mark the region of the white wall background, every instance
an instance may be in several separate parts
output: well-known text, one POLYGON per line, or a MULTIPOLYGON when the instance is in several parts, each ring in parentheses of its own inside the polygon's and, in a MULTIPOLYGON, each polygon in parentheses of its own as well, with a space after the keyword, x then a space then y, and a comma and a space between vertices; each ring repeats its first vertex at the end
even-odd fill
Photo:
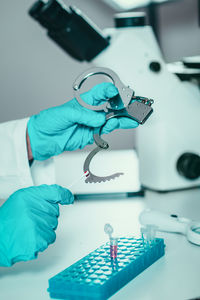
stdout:
MULTIPOLYGON (((72 84, 76 76, 88 67, 87 63, 80 63, 74 60, 66 54, 47 37, 44 29, 28 15, 27 11, 35 1, 33 0, 20 0, 16 1, 8 0, 0 0, 0 122, 4 122, 9 120, 23 118, 37 113, 41 110, 49 107, 58 105, 72 98, 72 84)), ((199 54, 200 46, 200 30, 197 19, 197 0, 183 0, 176 3, 171 3, 163 5, 160 9, 160 30, 162 46, 165 57, 167 61, 173 61, 179 59, 179 57, 199 54)), ((113 15, 115 11, 99 0, 67 0, 66 4, 76 5, 79 8, 98 25, 101 29, 113 26, 113 15)), ((127 131, 120 136, 123 138, 123 148, 129 148, 133 147, 134 141, 132 131, 127 131)), ((111 137, 118 148, 118 135, 111 137)))

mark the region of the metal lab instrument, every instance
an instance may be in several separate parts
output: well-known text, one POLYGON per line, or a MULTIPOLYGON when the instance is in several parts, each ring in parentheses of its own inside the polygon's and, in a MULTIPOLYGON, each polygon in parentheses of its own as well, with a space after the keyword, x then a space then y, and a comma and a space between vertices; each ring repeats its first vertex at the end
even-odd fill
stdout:
POLYGON ((141 224, 146 226, 151 225, 156 226, 156 230, 161 231, 168 232, 177 233, 185 235, 188 241, 192 243, 200 246, 200 222, 193 221, 189 219, 180 217, 174 214, 170 215, 158 211, 147 209, 142 212, 139 217, 139 220, 141 224))
POLYGON ((103 127, 109 119, 113 118, 117 118, 124 117, 132 119, 136 121, 140 124, 144 124, 151 114, 152 114, 153 110, 151 106, 154 101, 150 99, 143 97, 138 96, 134 96, 134 91, 128 86, 124 85, 118 76, 115 72, 108 68, 95 67, 86 71, 79 76, 75 81, 73 85, 74 95, 80 105, 89 109, 96 111, 106 111, 106 120, 104 124, 100 127, 95 129, 93 137, 97 147, 89 153, 85 161, 83 169, 84 169, 84 172, 89 172, 90 176, 86 178, 85 182, 88 183, 104 182, 118 177, 124 173, 115 173, 109 176, 100 177, 95 175, 91 172, 89 167, 92 159, 99 151, 103 150, 108 149, 109 146, 107 142, 100 137, 101 132, 103 127), (119 93, 120 94, 108 100, 102 104, 97 106, 88 104, 83 101, 80 94, 80 89, 83 83, 87 79, 94 75, 105 75, 109 77, 117 88, 119 93))

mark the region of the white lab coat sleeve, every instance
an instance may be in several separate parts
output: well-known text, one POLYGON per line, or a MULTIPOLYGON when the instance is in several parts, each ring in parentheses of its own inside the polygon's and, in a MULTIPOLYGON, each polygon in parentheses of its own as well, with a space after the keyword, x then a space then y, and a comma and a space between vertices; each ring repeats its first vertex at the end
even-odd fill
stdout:
POLYGON ((55 182, 54 159, 49 159, 45 161, 34 161, 30 168, 28 158, 27 152, 26 135, 26 131, 28 119, 27 117, 26 119, 11 121, 0 124, 0 199, 6 199, 15 191, 21 188, 25 188, 30 186, 44 184, 54 184, 55 182))

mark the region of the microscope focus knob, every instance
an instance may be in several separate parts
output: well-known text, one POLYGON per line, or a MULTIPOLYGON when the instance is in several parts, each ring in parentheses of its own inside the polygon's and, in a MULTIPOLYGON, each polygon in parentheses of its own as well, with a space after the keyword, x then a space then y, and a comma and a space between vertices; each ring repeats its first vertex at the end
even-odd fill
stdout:
POLYGON ((200 156, 196 154, 192 153, 183 153, 179 158, 177 162, 177 169, 179 174, 184 177, 188 179, 197 179, 200 175, 200 156))

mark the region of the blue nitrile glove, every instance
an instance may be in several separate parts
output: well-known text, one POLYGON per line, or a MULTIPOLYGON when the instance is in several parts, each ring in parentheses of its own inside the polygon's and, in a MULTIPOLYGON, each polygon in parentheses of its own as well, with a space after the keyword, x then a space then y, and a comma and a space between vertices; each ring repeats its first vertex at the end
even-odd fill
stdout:
POLYGON ((55 229, 57 228, 59 212, 59 208, 58 203, 62 204, 73 204, 74 198, 70 191, 58 185, 43 185, 21 189, 12 194, 4 204, 0 208, 0 266, 10 266, 17 262, 31 260, 37 258, 38 252, 44 251, 48 246, 50 244, 54 242, 56 238, 55 229))
MULTIPOLYGON (((31 117, 28 123, 28 131, 33 157, 36 160, 44 160, 61 153, 64 151, 71 151, 79 148, 82 149, 88 144, 92 144, 94 142, 93 137, 93 132, 95 127, 99 127, 103 125, 105 121, 105 112, 96 112, 81 106, 76 99, 72 99, 72 100, 60 106, 55 107, 42 111, 37 115, 31 117)), ((95 86, 89 91, 81 95, 83 101, 91 105, 99 105, 111 98, 118 94, 118 90, 112 83, 106 82, 107 83, 102 83, 95 86)), ((122 118, 118 119, 112 119, 107 122, 102 132, 103 133, 108 133, 117 128, 125 128, 123 129, 138 127, 138 122, 126 118, 122 118)))

